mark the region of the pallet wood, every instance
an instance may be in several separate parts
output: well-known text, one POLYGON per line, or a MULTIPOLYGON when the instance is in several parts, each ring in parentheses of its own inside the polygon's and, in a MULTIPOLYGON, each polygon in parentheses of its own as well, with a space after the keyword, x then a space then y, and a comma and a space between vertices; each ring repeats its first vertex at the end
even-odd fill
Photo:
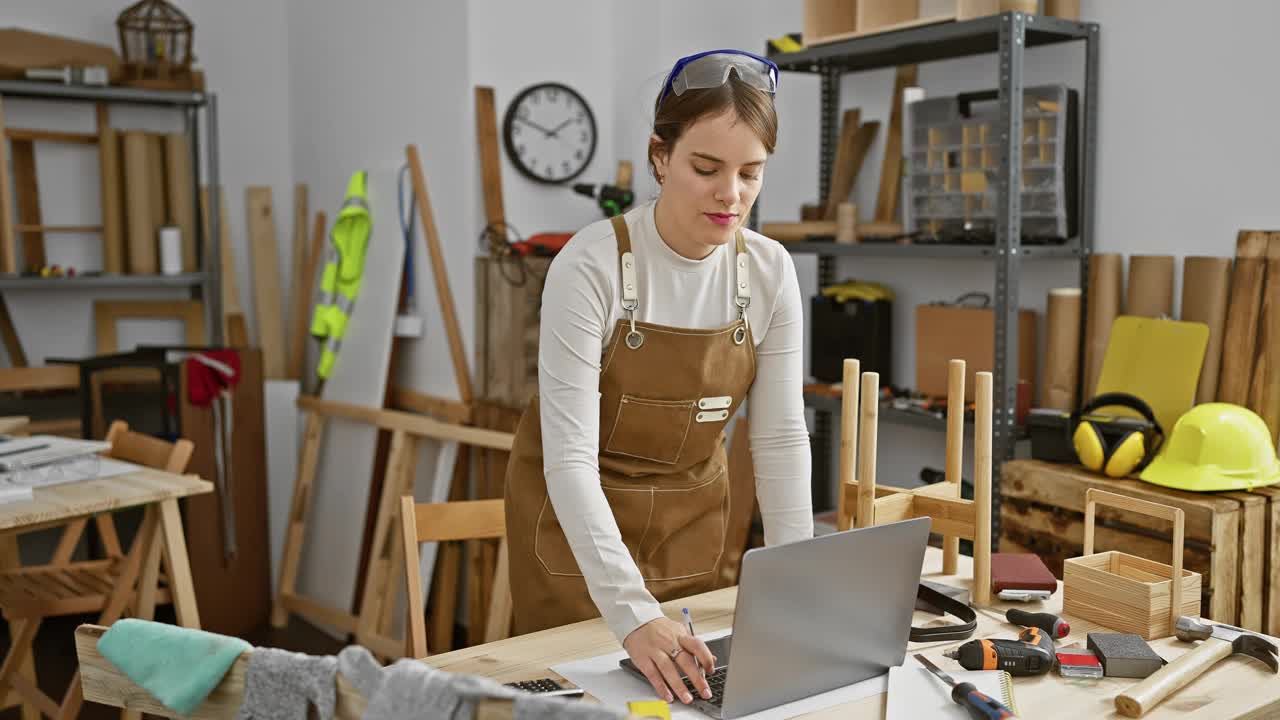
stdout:
POLYGON ((1262 289, 1258 334, 1258 351, 1251 381, 1248 407, 1260 415, 1271 430, 1273 442, 1280 446, 1280 232, 1271 232, 1269 238, 1266 259, 1265 282, 1262 289))
POLYGON ((1257 331, 1266 267, 1265 258, 1269 234, 1259 231, 1242 230, 1238 235, 1223 347, 1231 350, 1223 352, 1217 396, 1218 401, 1246 406, 1257 344, 1257 331))
MULTIPOLYGON (((1193 493, 1174 490, 1131 479, 1111 479, 1079 467, 1019 459, 1002 465, 1002 543, 1005 538, 1040 555, 1053 572, 1061 574, 1063 561, 1082 553, 1082 519, 1086 489, 1097 488, 1183 509, 1186 519, 1184 566, 1203 574, 1201 615, 1218 621, 1239 625, 1242 619, 1251 622, 1255 612, 1245 594, 1251 592, 1258 594, 1260 569, 1256 559, 1244 556, 1246 549, 1263 547, 1260 538, 1265 531, 1266 511, 1257 509, 1260 499, 1245 500, 1222 493, 1193 493)), ((1168 557, 1170 536, 1167 524, 1136 514, 1100 507, 1098 530, 1099 546, 1105 549, 1121 549, 1153 559, 1168 557)))
POLYGON ((1251 493, 1266 499, 1266 534, 1263 546, 1265 557, 1265 571, 1263 584, 1264 630, 1267 634, 1274 635, 1280 634, 1280 486, 1274 486, 1254 489, 1251 493))
POLYGON ((917 65, 898 66, 895 76, 888 131, 882 165, 880 183, 874 219, 880 222, 894 222, 897 212, 902 165, 903 99, 904 88, 917 84, 917 65))
POLYGON ((259 343, 264 355, 265 379, 285 379, 284 335, 281 304, 278 243, 272 203, 272 190, 270 186, 251 186, 246 188, 246 208, 254 291, 254 302, 259 343))
MULTIPOLYGON (((0 273, 14 273, 18 270, 13 226, 16 224, 12 200, 7 143, 0 140, 0 273)), ((0 100, 0 134, 5 131, 3 100, 0 100)))
POLYGON ((475 259, 478 390, 484 400, 505 407, 524 408, 537 390, 537 365, 542 289, 552 258, 524 258, 480 256, 475 259))

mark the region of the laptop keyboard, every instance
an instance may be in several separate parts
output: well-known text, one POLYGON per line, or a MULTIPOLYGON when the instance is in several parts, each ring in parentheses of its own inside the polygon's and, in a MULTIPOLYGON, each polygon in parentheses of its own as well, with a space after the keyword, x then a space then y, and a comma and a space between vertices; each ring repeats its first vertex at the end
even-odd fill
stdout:
MULTIPOLYGON (((724 686, 728 670, 727 665, 715 669, 714 672, 706 676, 707 683, 712 693, 712 697, 708 700, 703 700, 719 708, 722 704, 723 700, 724 686)), ((702 699, 698 691, 689 679, 684 679, 687 688, 695 698, 702 699)))

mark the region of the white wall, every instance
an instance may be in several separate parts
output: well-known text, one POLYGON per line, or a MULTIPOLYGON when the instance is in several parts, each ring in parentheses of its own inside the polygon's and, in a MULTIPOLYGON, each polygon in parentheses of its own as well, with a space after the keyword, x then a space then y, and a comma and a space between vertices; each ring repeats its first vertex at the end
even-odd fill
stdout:
MULTIPOLYGON (((291 202, 289 79, 285 3, 281 0, 179 3, 195 25, 194 50, 208 90, 219 95, 220 177, 225 188, 243 302, 253 324, 243 205, 243 187, 250 184, 272 185, 277 204, 291 202)), ((91 303, 95 299, 159 299, 185 296, 182 291, 126 289, 94 292, 7 291, 5 295, 30 364, 41 364, 47 356, 85 356, 95 352, 91 303)), ((97 224, 101 218, 96 150, 38 142, 36 155, 43 220, 51 224, 97 224)), ((115 20, 124 6, 120 2, 47 0, 6 4, 2 24, 83 39, 119 48, 115 20)), ((6 123, 12 127, 43 127, 86 132, 94 130, 93 108, 11 99, 6 101, 6 123)), ((47 261, 88 270, 101 269, 101 244, 99 236, 45 236, 47 261)), ((181 131, 181 116, 171 111, 117 105, 111 108, 111 122, 115 127, 181 131)), ((160 323, 121 323, 120 344, 181 341, 179 325, 160 323)), ((291 229, 290 212, 277 213, 277 231, 285 248, 291 229)))

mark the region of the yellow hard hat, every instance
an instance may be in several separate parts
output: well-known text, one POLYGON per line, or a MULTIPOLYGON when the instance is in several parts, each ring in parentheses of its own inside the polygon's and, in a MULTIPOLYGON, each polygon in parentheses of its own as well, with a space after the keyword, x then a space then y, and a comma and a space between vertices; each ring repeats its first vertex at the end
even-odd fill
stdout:
POLYGON ((1280 482, 1280 465, 1270 431, 1264 421, 1254 412, 1244 407, 1228 403, 1205 403, 1194 407, 1179 418, 1163 451, 1139 475, 1142 480, 1158 485, 1190 491, 1246 490, 1280 482))

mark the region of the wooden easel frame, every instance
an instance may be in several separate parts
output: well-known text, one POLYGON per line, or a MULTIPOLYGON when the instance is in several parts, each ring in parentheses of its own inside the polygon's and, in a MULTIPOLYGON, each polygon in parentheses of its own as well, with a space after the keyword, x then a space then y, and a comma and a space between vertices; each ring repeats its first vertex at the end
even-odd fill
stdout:
POLYGON ((879 374, 874 372, 859 373, 859 360, 846 359, 843 366, 841 461, 841 489, 838 497, 840 531, 922 517, 930 518, 933 532, 944 534, 944 575, 956 574, 959 538, 968 539, 974 542, 972 599, 975 606, 991 605, 990 557, 991 553, 992 407, 992 373, 976 372, 974 500, 960 498, 960 473, 962 464, 965 399, 965 361, 953 360, 949 363, 946 454, 946 481, 910 490, 876 484, 876 449, 878 429, 879 374))
POLYGON ((390 636, 403 561, 400 541, 399 498, 412 494, 420 439, 456 442, 478 447, 510 451, 512 434, 457 425, 421 415, 302 397, 296 402, 307 418, 303 446, 287 527, 278 588, 272 614, 272 626, 283 628, 292 612, 315 622, 331 625, 354 635, 358 642, 382 657, 391 658, 407 655, 408 632, 403 639, 390 636), (297 580, 321 444, 329 418, 365 422, 392 433, 391 448, 382 485, 360 606, 358 614, 322 605, 297 593, 297 580))

